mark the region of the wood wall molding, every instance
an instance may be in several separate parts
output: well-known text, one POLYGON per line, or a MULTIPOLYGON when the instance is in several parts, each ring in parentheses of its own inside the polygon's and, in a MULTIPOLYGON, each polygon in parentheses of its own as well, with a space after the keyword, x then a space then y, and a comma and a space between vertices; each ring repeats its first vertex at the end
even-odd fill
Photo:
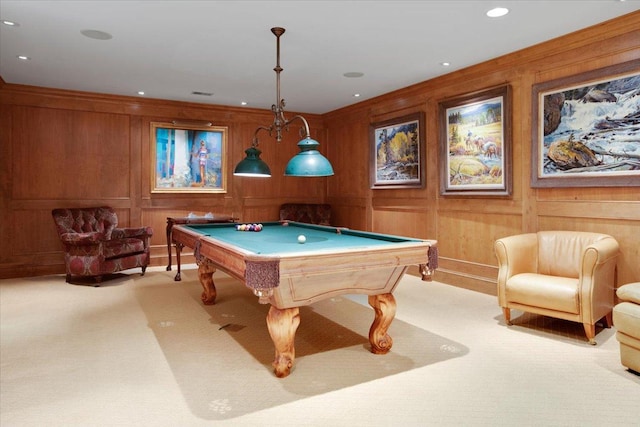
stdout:
MULTIPOLYGON (((0 238, 14 243, 0 247, 0 278, 64 272, 63 255, 51 217, 53 208, 110 205, 118 210, 120 224, 124 226, 149 225, 155 230, 151 243, 152 265, 167 264, 165 232, 166 217, 181 211, 185 216, 188 212, 229 214, 248 221, 278 220, 279 205, 293 199, 322 203, 326 198, 326 178, 305 179, 284 177, 283 172, 287 161, 297 153, 297 129, 292 128, 279 144, 267 137, 260 141, 264 157, 274 172, 273 178, 259 182, 249 179, 237 178, 232 175, 233 166, 242 159, 257 126, 270 124, 273 120, 272 111, 134 98, 6 84, 0 90, 0 139, 0 214, 5 219, 0 225, 0 238), (229 161, 227 194, 172 194, 150 193, 150 122, 169 122, 176 119, 207 120, 226 125, 229 129, 229 161)), ((321 116, 305 114, 312 135, 321 142, 321 151, 327 150, 325 125, 321 116)))
MULTIPOLYGON (((407 232, 419 233, 438 240, 443 263, 438 277, 445 282, 471 288, 487 289, 486 284, 495 280, 497 262, 493 253, 493 242, 499 237, 544 229, 581 229, 608 232, 618 239, 624 252, 629 255, 637 251, 629 239, 629 235, 640 236, 640 190, 636 188, 586 188, 538 189, 530 187, 531 151, 531 105, 532 87, 535 83, 640 58, 640 11, 599 25, 430 80, 325 114, 325 122, 330 134, 350 135, 352 145, 332 147, 330 160, 348 158, 348 177, 367 176, 369 165, 365 160, 355 158, 356 153, 367 153, 370 148, 366 130, 370 122, 411 108, 426 112, 427 170, 426 188, 391 191, 372 191, 364 181, 356 186, 328 182, 327 200, 342 200, 340 194, 345 191, 352 198, 369 202, 366 214, 357 206, 350 207, 341 202, 340 215, 360 226, 366 219, 365 227, 398 235, 407 232), (510 84, 513 97, 512 113, 513 191, 511 197, 501 199, 477 197, 444 197, 439 194, 439 154, 438 103, 443 100, 503 84, 510 84), (469 273, 470 266, 485 266, 473 272, 469 273), (408 221, 419 221, 421 225, 411 225, 408 221), (421 216, 413 217, 414 212, 421 212, 421 216)), ((622 283, 640 278, 640 265, 634 267, 622 256, 617 279, 622 283)))
MULTIPOLYGON (((605 201, 595 203, 592 201, 538 201, 538 210, 539 216, 581 218, 604 219, 638 221, 640 220, 640 201, 633 202, 617 201, 605 201)), ((640 235, 637 236, 640 240, 640 235)))

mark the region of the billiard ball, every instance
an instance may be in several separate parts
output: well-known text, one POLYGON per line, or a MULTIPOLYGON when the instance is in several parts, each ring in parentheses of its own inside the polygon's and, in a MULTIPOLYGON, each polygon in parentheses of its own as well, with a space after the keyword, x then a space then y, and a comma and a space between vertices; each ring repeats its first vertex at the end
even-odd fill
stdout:
POLYGON ((303 235, 299 235, 298 238, 298 242, 301 243, 301 244, 306 242, 306 237, 303 235))

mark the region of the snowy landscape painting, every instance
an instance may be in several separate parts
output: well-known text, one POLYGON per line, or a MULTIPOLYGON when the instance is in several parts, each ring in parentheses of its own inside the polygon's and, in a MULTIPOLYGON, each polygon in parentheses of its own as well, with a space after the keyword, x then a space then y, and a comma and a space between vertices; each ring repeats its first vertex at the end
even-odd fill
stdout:
POLYGON ((534 101, 538 101, 534 111, 537 115, 537 121, 534 125, 534 132, 532 156, 535 169, 532 178, 532 186, 617 186, 640 185, 640 60, 627 63, 568 79, 534 86, 534 101))

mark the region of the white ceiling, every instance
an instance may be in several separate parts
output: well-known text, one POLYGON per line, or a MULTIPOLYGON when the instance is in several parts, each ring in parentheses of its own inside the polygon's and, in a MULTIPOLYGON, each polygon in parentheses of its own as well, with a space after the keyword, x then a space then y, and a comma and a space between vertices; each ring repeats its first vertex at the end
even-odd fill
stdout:
POLYGON ((8 83, 21 84, 132 96, 144 90, 144 97, 235 106, 246 100, 249 107, 268 108, 276 101, 276 39, 269 29, 275 26, 285 27, 286 32, 281 39, 281 96, 287 101, 286 111, 324 113, 518 50, 640 9, 639 0, 465 1, 452 0, 392 1, 305 0, 291 1, 124 1, 0 0, 0 19, 15 21, 19 26, 0 25, 0 76, 8 83), (109 40, 95 40, 81 35, 80 31, 88 29, 106 32, 114 37, 109 40), (490 19, 484 13, 495 5, 510 8, 508 16, 490 19), (343 77, 348 71, 365 73, 360 79, 343 77), (193 91, 214 93, 211 97, 192 95, 193 91), (18 54, 32 58, 28 62, 17 59, 18 54), (440 64, 445 61, 452 63, 448 68, 440 64))

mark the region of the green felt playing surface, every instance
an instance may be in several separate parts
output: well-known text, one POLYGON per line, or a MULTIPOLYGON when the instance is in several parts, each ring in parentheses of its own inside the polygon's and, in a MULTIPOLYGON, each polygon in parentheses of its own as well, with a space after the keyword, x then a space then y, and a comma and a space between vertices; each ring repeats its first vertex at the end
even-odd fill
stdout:
POLYGON ((277 254, 306 251, 371 247, 404 242, 419 241, 414 239, 375 233, 348 230, 339 228, 298 223, 291 223, 287 225, 277 222, 263 223, 262 231, 237 231, 234 223, 215 224, 189 225, 188 228, 202 234, 257 254, 277 254), (306 239, 306 243, 299 243, 298 238, 302 234, 306 239))

